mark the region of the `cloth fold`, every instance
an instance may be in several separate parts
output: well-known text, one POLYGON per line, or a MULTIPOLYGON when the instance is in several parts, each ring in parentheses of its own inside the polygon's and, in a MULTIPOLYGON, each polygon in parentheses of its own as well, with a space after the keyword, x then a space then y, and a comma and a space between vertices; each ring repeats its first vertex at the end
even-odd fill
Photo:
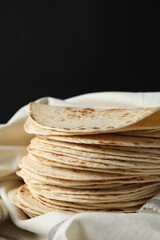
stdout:
MULTIPOLYGON (((156 201, 149 202, 145 207, 139 210, 143 213, 127 214, 103 213, 85 213, 77 214, 72 217, 60 212, 51 212, 28 220, 24 214, 10 202, 7 194, 9 190, 17 186, 21 183, 15 173, 17 169, 17 162, 26 152, 26 147, 29 143, 32 136, 26 133, 25 132, 23 126, 28 114, 28 105, 20 109, 10 120, 7 124, 0 125, 0 192, 3 203, 3 211, 5 206, 12 220, 18 227, 29 231, 47 236, 47 238, 57 240, 82 240, 107 239, 119 239, 138 239, 156 239, 154 240, 160 239, 160 217, 154 210, 149 213, 146 210, 148 205, 151 210, 155 208, 154 204, 156 201), (138 235, 134 233, 139 231, 138 235)), ((37 100, 39 102, 51 105, 73 106, 98 107, 104 107, 113 108, 115 107, 130 108, 156 106, 160 106, 160 93, 137 93, 115 92, 103 92, 97 93, 86 94, 68 99, 64 100, 48 97, 37 100)), ((0 222, 1 221, 6 218, 7 214, 3 218, 1 215, 4 215, 0 209, 0 222)))
POLYGON ((62 225, 54 236, 49 239, 60 240, 102 240, 129 240, 127 239, 134 240, 160 240, 160 216, 155 214, 138 213, 128 214, 98 213, 81 213, 72 217, 62 224, 62 225))

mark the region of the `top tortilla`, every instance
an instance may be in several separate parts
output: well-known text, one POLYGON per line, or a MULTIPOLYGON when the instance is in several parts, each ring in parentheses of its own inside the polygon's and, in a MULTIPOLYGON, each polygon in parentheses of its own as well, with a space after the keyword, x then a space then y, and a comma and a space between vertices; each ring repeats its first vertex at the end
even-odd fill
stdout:
POLYGON ((89 134, 102 133, 124 131, 143 129, 160 129, 160 108, 156 107, 145 108, 131 109, 104 109, 82 108, 70 107, 54 106, 50 106, 42 104, 36 103, 30 103, 30 107, 29 116, 33 121, 35 123, 45 129, 52 130, 54 135, 54 131, 64 132, 65 133, 89 134))

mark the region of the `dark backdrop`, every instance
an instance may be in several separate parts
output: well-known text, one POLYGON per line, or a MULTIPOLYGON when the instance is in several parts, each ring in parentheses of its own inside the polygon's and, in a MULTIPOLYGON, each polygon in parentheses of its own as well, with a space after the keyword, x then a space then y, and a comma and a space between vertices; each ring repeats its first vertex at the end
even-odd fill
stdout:
POLYGON ((13 114, 17 110, 25 104, 42 96, 51 96, 59 98, 65 98, 88 92, 103 91, 159 91, 160 69, 160 13, 160 0, 144 1, 142 5, 132 2, 130 5, 124 1, 95 1, 91 0, 71 1, 62 0, 48 1, 39 1, 1 0, 0 5, 0 109, 1 115, 0 122, 6 122, 13 114))

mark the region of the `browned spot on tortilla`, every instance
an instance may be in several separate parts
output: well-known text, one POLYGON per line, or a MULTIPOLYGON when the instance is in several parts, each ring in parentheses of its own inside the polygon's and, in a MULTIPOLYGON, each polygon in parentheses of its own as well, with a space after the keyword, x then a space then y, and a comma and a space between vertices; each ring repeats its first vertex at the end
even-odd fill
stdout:
POLYGON ((122 117, 125 117, 131 115, 129 114, 131 113, 127 112, 123 114, 122 117))
POLYGON ((139 143, 137 142, 132 142, 134 143, 132 144, 139 145, 139 143))
POLYGON ((153 141, 151 140, 145 140, 145 143, 151 143, 152 145, 153 141))
POLYGON ((94 127, 91 129, 101 129, 98 127, 94 127))
POLYGON ((144 180, 142 177, 137 177, 136 179, 139 181, 144 180))
MULTIPOLYGON (((67 116, 69 118, 74 118, 72 117, 76 118, 75 117, 79 118, 83 116, 87 116, 92 114, 91 113, 95 111, 94 109, 90 108, 86 108, 82 109, 72 109, 72 111, 69 111, 67 116)), ((69 108, 65 108, 68 109, 69 110, 69 108)))
POLYGON ((65 155, 58 153, 50 153, 53 155, 58 157, 63 156, 65 155))

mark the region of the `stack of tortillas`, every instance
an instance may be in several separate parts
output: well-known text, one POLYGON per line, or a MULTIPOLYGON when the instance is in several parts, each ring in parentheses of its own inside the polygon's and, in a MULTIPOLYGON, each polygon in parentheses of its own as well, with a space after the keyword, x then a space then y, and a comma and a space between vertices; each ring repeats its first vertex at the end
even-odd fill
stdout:
POLYGON ((155 195, 160 188, 160 108, 114 109, 99 109, 51 106, 31 102, 30 107, 29 116, 25 124, 25 128, 26 132, 35 135, 28 147, 28 155, 21 159, 19 163, 20 170, 16 173, 26 182, 20 188, 12 190, 9 194, 13 203, 23 210, 30 216, 36 216, 51 211, 64 211, 72 214, 73 213, 84 211, 111 211, 134 212, 150 198, 155 195))

